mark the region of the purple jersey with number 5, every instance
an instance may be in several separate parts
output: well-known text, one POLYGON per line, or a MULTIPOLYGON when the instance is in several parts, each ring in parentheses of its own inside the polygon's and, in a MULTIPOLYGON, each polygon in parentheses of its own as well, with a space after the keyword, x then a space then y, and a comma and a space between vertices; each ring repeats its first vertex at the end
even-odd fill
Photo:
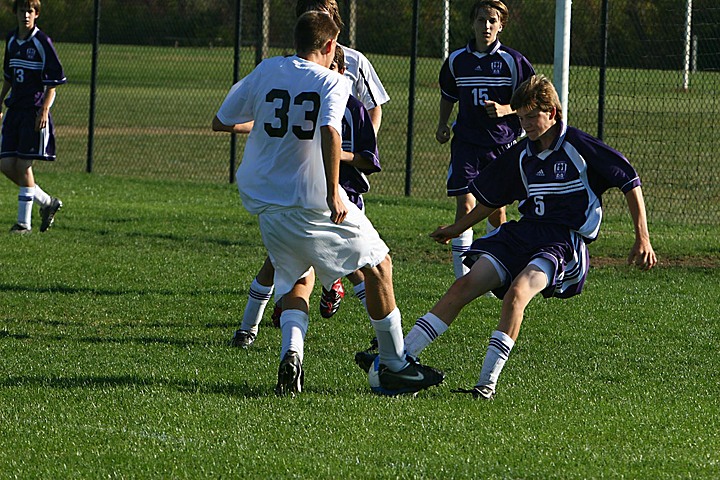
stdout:
POLYGON ((66 83, 66 79, 63 69, 51 40, 46 34, 36 27, 26 40, 22 40, 17 37, 17 30, 10 32, 6 39, 6 47, 4 61, 4 79, 11 84, 11 92, 5 103, 8 108, 34 108, 41 107, 44 99, 45 87, 54 87, 66 83))
POLYGON ((513 93, 520 84, 535 73, 531 64, 521 53, 505 46, 496 40, 485 52, 475 51, 471 41, 466 47, 452 52, 441 68, 439 79, 442 97, 448 101, 459 104, 457 117, 453 127, 454 136, 466 142, 482 146, 492 147, 510 144, 523 132, 516 114, 499 118, 490 118, 484 108, 485 101, 490 100, 505 105, 509 104, 513 93))
POLYGON ((525 220, 561 225, 579 233, 588 243, 597 237, 602 219, 602 194, 611 187, 616 187, 625 193, 641 185, 638 174, 622 154, 588 134, 561 122, 560 134, 551 148, 541 152, 536 151, 532 142, 525 138, 509 149, 482 171, 470 186, 470 191, 480 203, 490 207, 500 207, 519 201, 520 222, 525 220))

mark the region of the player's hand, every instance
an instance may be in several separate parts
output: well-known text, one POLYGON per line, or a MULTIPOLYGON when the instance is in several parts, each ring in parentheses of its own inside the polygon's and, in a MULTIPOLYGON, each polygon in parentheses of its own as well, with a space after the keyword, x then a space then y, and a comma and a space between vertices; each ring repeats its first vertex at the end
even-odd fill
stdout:
POLYGON ((438 227, 435 231, 428 235, 435 241, 442 244, 447 244, 451 239, 459 236, 459 233, 456 233, 452 225, 448 226, 442 226, 438 227))
POLYGON ((436 139, 440 144, 444 144, 450 139, 451 131, 448 125, 439 125, 436 132, 436 139))
POLYGON ((36 118, 35 127, 35 131, 40 131, 46 127, 47 126, 48 118, 47 114, 39 113, 36 118))
POLYGON ((327 202, 331 213, 331 221, 336 224, 339 224, 343 222, 347 216, 348 210, 346 206, 340 197, 336 195, 332 196, 328 196, 327 202))
POLYGON ((651 245, 648 241, 636 241, 628 257, 627 262, 629 265, 634 264, 643 270, 649 270, 657 264, 657 257, 651 245))
POLYGON ((487 114, 491 118, 500 118, 507 115, 512 111, 509 105, 503 105, 498 103, 491 100, 485 100, 484 105, 485 110, 487 114))

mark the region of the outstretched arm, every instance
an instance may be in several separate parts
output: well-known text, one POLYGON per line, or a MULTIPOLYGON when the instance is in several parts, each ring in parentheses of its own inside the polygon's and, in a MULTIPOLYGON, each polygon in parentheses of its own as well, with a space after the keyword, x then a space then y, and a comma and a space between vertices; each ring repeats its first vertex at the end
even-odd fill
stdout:
POLYGON ((249 133, 252 129, 254 122, 252 121, 244 123, 232 125, 224 125, 216 116, 213 120, 212 125, 212 131, 221 131, 230 133, 245 134, 249 133))
POLYGON ((628 257, 628 265, 633 263, 644 270, 648 270, 657 264, 657 257, 650 242, 645 205, 641 187, 638 186, 625 194, 626 199, 634 225, 635 235, 635 242, 628 257))
POLYGON ((438 227, 430 236, 433 240, 439 243, 447 244, 451 239, 459 236, 460 234, 486 218, 497 209, 489 207, 482 204, 478 203, 471 211, 451 225, 438 227))

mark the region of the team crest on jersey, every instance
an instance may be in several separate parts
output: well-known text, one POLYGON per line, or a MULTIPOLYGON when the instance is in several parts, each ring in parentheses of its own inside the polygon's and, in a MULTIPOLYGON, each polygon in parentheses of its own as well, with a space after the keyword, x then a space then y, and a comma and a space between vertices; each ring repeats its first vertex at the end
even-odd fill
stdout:
POLYGON ((26 51, 26 58, 28 59, 32 59, 34 58, 36 54, 36 50, 33 48, 28 48, 26 51))
POLYGON ((558 180, 562 180, 565 178, 567 171, 567 163, 563 161, 559 162, 558 162, 554 165, 554 169, 555 177, 558 180))
POLYGON ((491 64, 492 73, 498 76, 501 72, 503 63, 500 61, 492 61, 491 64))

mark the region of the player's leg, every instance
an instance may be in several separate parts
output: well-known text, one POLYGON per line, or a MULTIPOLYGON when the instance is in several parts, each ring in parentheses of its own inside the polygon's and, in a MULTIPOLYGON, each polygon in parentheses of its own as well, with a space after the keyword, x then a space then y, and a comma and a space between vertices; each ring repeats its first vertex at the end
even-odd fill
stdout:
POLYGON ((18 214, 16 224, 11 228, 11 232, 20 233, 26 233, 30 232, 32 227, 31 221, 32 208, 35 189, 34 177, 32 169, 32 160, 26 160, 15 157, 5 157, 0 160, 0 168, 5 176, 19 186, 18 203, 18 214))
POLYGON ((375 267, 366 266, 361 269, 365 275, 367 307, 378 343, 379 367, 379 380, 383 391, 379 393, 391 394, 415 392, 442 383, 445 374, 430 367, 420 364, 412 359, 405 359, 404 344, 402 334, 401 315, 395 301, 392 277, 392 264, 389 254, 385 259, 375 267))
POLYGON ((367 306, 365 288, 365 278, 363 273, 360 269, 346 276, 346 278, 352 283, 353 287, 353 291, 355 295, 360 301, 365 309, 367 310, 367 306))
POLYGON ((466 305, 485 293, 502 285, 505 280, 504 272, 495 266, 488 257, 481 256, 473 265, 469 272, 464 276, 456 280, 450 288, 429 312, 417 319, 415 324, 405 337, 405 346, 407 354, 417 357, 422 350, 444 333, 466 305))
MULTIPOLYGON (((455 238, 451 240, 452 255, 455 278, 460 278, 469 271, 468 267, 463 264, 463 255, 466 253, 473 241, 473 229, 468 229, 455 238)), ((471 194, 467 193, 456 197, 456 205, 455 222, 463 217, 475 207, 475 199, 471 194)))
POLYGON ((249 289, 248 298, 240 327, 235 333, 230 343, 231 346, 235 347, 248 348, 255 341, 263 315, 265 308, 271 297, 274 289, 273 278, 274 280, 274 269, 269 258, 267 256, 264 262, 256 277, 253 280, 249 289))
POLYGON ((315 276, 311 268, 304 277, 298 280, 291 290, 283 296, 283 310, 280 320, 282 343, 280 355, 281 361, 278 373, 278 381, 275 391, 276 395, 293 395, 302 391, 304 380, 304 373, 302 367, 304 356, 304 340, 307 332, 309 320, 309 298, 313 288, 315 276))
POLYGON ((525 309, 534 296, 546 288, 550 279, 554 273, 554 267, 548 259, 535 260, 522 271, 513 282, 503 298, 501 317, 496 330, 492 334, 479 378, 474 389, 470 391, 474 396, 487 399, 492 398, 495 392, 499 376, 508 358, 518 336, 525 309))

